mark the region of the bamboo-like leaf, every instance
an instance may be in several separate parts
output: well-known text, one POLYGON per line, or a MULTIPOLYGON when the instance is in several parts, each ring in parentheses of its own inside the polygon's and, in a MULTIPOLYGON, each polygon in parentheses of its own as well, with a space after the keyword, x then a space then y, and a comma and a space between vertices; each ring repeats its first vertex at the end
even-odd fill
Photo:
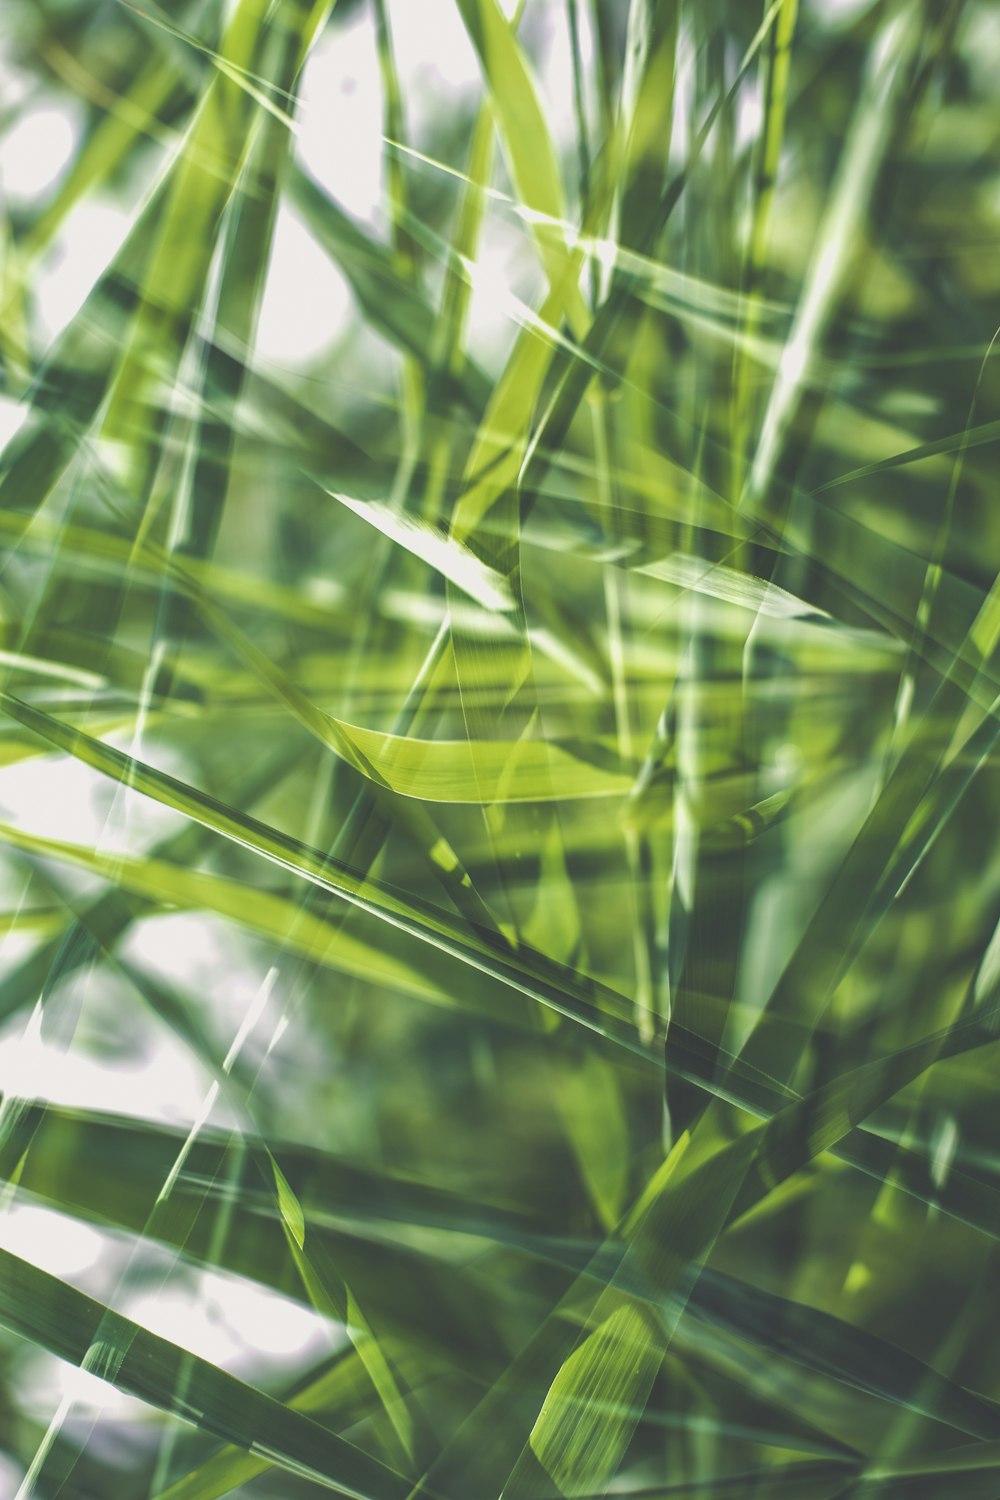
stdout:
MULTIPOLYGON (((567 248, 557 226, 564 217, 564 195, 557 156, 537 94, 513 27, 496 0, 457 0, 464 22, 479 55, 489 88, 521 204, 533 216, 540 252, 553 290, 567 281, 567 248)), ((566 293, 570 321, 581 331, 586 331, 587 315, 578 286, 567 286, 566 293)))
POLYGON ((163 1339, 6 1251, 0 1251, 3 1273, 0 1279, 0 1321, 17 1333, 133 1395, 266 1459, 286 1471, 364 1500, 407 1494, 407 1484, 399 1475, 302 1414, 295 1412, 163 1339), (180 1395, 180 1367, 190 1361, 190 1367, 180 1395))
POLYGON ((504 576, 490 568, 456 538, 441 535, 433 528, 377 502, 362 502, 342 494, 333 497, 354 514, 360 516, 395 543, 422 560, 487 610, 505 612, 516 606, 504 576))
POLYGON ((206 1500, 245 1490, 460 1500, 630 1497, 990 1500, 996 1491, 999 1366, 991 1332, 1000 1214, 995 1059, 999 1022, 1000 550, 990 458, 998 434, 996 30, 983 0, 721 6, 686 0, 176 0, 7 0, 0 40, 0 1188, 0 1490, 206 1500))

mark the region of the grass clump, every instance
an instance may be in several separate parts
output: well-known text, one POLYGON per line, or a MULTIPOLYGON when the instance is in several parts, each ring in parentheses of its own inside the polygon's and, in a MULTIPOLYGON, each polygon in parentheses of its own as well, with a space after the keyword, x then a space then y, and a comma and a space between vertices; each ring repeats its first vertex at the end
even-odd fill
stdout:
POLYGON ((178 1500, 338 1492, 369 1500, 580 1500, 595 1496, 973 1500, 996 1493, 1000 1376, 993 1338, 998 994, 997 736, 1000 528, 992 501, 996 437, 996 25, 988 3, 624 0, 261 0, 7 2, 4 59, 0 481, 0 873, 4 949, 0 1005, 0 1480, 16 1496, 178 1500))

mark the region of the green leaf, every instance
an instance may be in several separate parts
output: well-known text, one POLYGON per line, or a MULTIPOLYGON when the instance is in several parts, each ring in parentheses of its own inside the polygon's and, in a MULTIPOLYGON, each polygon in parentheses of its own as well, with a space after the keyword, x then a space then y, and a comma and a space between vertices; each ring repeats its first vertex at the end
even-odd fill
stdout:
POLYGON ((0 1250, 0 1321, 12 1331, 117 1387, 263 1459, 288 1473, 364 1500, 407 1495, 409 1488, 401 1476, 306 1416, 287 1407, 103 1305, 8 1252, 0 1250))

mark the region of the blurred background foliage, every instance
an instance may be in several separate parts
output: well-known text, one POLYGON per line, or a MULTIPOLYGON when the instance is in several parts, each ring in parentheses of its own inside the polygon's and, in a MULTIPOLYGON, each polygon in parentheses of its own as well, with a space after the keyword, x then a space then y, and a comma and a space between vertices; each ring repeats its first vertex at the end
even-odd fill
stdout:
POLYGON ((207 0, 4 0, 0 116, 0 677, 0 1176, 0 1494, 137 1500, 345 1493, 368 1500, 582 1497, 983 1497, 1000 1490, 996 1057, 1000 975, 997 738, 1000 733, 1000 520, 995 503, 1000 305, 1000 13, 990 0, 207 0))

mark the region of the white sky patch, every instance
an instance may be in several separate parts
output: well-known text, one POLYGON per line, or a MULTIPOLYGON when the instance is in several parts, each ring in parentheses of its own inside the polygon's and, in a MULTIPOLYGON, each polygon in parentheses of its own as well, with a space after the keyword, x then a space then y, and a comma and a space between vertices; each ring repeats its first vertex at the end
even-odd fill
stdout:
MULTIPOLYGON (((346 1332, 300 1304, 252 1282, 211 1271, 185 1272, 182 1282, 114 1299, 116 1308, 149 1331, 250 1381, 265 1358, 271 1370, 277 1361, 291 1371, 347 1342, 346 1332)), ((97 1375, 43 1354, 33 1354, 23 1367, 22 1403, 30 1410, 41 1413, 62 1403, 64 1419, 74 1407, 80 1418, 90 1414, 104 1421, 126 1421, 144 1426, 161 1420, 153 1408, 120 1392, 97 1375)), ((40 1238, 25 1257, 40 1265, 44 1247, 40 1238)), ((5 1491, 0 1470, 0 1500, 16 1493, 16 1484, 5 1491)))
POLYGON ((25 422, 28 414, 28 406, 6 396, 0 396, 0 451, 4 448, 13 438, 25 422))
POLYGON ((25 108, 8 131, 0 139, 0 183, 6 196, 17 204, 32 204, 45 200, 74 155, 81 134, 79 112, 64 102, 25 108))
POLYGON ((39 836, 77 843, 93 844, 99 838, 107 813, 107 790, 101 787, 93 771, 78 761, 53 755, 29 759, 3 768, 0 772, 0 817, 39 836))
MULTIPOLYGON (((376 228, 380 225, 383 190, 382 155, 383 107, 373 20, 368 7, 344 25, 336 20, 315 47, 304 70, 300 86, 298 153, 301 163, 348 213, 376 228)), ((302 295, 308 298, 308 287, 301 288, 302 295)))
POLYGON ((455 0, 424 0, 418 5, 412 0, 390 0, 388 7, 396 65, 400 79, 406 123, 417 139, 423 139, 433 122, 440 119, 440 104, 443 94, 457 104, 463 95, 473 98, 481 85, 480 68, 455 0))
MULTIPOLYGON (((390 0, 388 9, 407 128, 414 143, 430 145, 428 130, 440 117, 440 99, 445 92, 455 108, 474 103, 484 90, 483 71, 454 0, 390 0)), ((528 7, 517 35, 528 44, 529 66, 538 89, 547 123, 557 143, 567 148, 576 136, 572 53, 566 16, 563 6, 528 7)), ((580 31, 581 52, 585 66, 594 48, 587 15, 582 12, 580 31)), ((518 0, 501 0, 502 8, 510 18, 517 9, 518 0)))
POLYGON ((484 226, 483 237, 477 251, 468 315, 468 346, 490 367, 501 362, 517 334, 517 325, 511 320, 508 302, 511 288, 522 269, 530 266, 532 274, 536 274, 537 258, 533 249, 514 227, 491 216, 484 226))
POLYGON ((282 204, 276 219, 273 246, 261 308, 255 350, 261 360, 284 366, 301 366, 314 359, 342 334, 354 312, 353 296, 345 279, 330 256, 325 253, 295 211, 282 204))
POLYGON ((151 1332, 220 1367, 236 1370, 258 1361, 261 1355, 274 1359, 295 1359, 312 1346, 319 1354, 344 1340, 345 1334, 307 1307, 252 1281, 200 1268, 189 1278, 194 1284, 178 1284, 133 1294, 122 1301, 121 1311, 151 1332))
POLYGON ((29 1261, 37 1267, 61 1279, 76 1280, 97 1263, 106 1243, 98 1230, 75 1218, 33 1205, 13 1203, 0 1216, 0 1248, 29 1261))
POLYGON ((122 786, 73 758, 54 754, 35 757, 0 768, 0 821, 12 823, 36 836, 100 848, 103 853, 138 853, 183 824, 183 815, 139 794, 133 794, 133 816, 127 828, 116 805, 124 793, 122 786))
POLYGON ((122 1310, 145 1329, 211 1362, 222 1366, 231 1365, 244 1346, 222 1318, 207 1316, 208 1309, 194 1296, 189 1288, 179 1287, 135 1294, 126 1300, 122 1310))
POLYGON ((95 198, 82 201, 69 214, 53 247, 30 273, 35 316, 44 343, 54 338, 72 319, 83 305, 88 294, 122 245, 132 222, 132 215, 123 207, 95 198))
MULTIPOLYGON (((175 1127, 187 1127, 200 1111, 211 1076, 186 1043, 177 1037, 121 978, 80 966, 65 982, 72 990, 53 986, 44 1007, 37 1003, 31 1013, 13 1015, 0 1034, 0 1128, 6 1128, 24 1102, 36 1100, 62 1107, 146 1119, 175 1127)), ((216 1112, 218 1124, 234 1125, 232 1110, 221 1104, 216 1112)))
POLYGON ((187 993, 212 995, 212 1004, 206 1022, 219 1044, 219 1059, 256 1004, 264 974, 256 943, 233 924, 201 913, 166 912, 132 924, 121 945, 122 955, 132 964, 187 993))
MULTIPOLYGON (((232 926, 190 913, 167 913, 132 925, 121 949, 131 962, 141 964, 167 979, 173 977, 182 987, 194 990, 213 983, 233 961, 233 940, 240 941, 232 926)), ((237 962, 237 977, 241 979, 242 963, 237 962)))
POLYGON ((0 1089, 6 1095, 44 1100, 58 1106, 114 1113, 176 1125, 194 1118, 204 1098, 207 1078, 205 1070, 193 1060, 190 1051, 161 1029, 142 1053, 129 1059, 99 1057, 86 1054, 76 1046, 68 1050, 45 1043, 36 1027, 19 1019, 16 1028, 0 1036, 0 1089))
MULTIPOLYGON (((35 1349, 26 1358, 22 1367, 19 1394, 21 1407, 37 1415, 53 1412, 52 1426, 62 1427, 74 1415, 85 1418, 99 1415, 109 1421, 149 1422, 153 1410, 144 1403, 117 1391, 94 1374, 35 1349)), ((16 1500, 23 1492, 10 1490, 11 1500, 16 1500)), ((0 1487, 0 1500, 6 1500, 7 1492, 0 1487)))
MULTIPOLYGON (((250 1281, 214 1272, 201 1272, 198 1277, 205 1312, 229 1331, 235 1346, 234 1360, 238 1365, 261 1354, 280 1360, 298 1358, 308 1349, 315 1349, 317 1354, 346 1342, 346 1331, 329 1323, 309 1307, 250 1281)), ((166 1334, 178 1342, 177 1336, 166 1334)))

